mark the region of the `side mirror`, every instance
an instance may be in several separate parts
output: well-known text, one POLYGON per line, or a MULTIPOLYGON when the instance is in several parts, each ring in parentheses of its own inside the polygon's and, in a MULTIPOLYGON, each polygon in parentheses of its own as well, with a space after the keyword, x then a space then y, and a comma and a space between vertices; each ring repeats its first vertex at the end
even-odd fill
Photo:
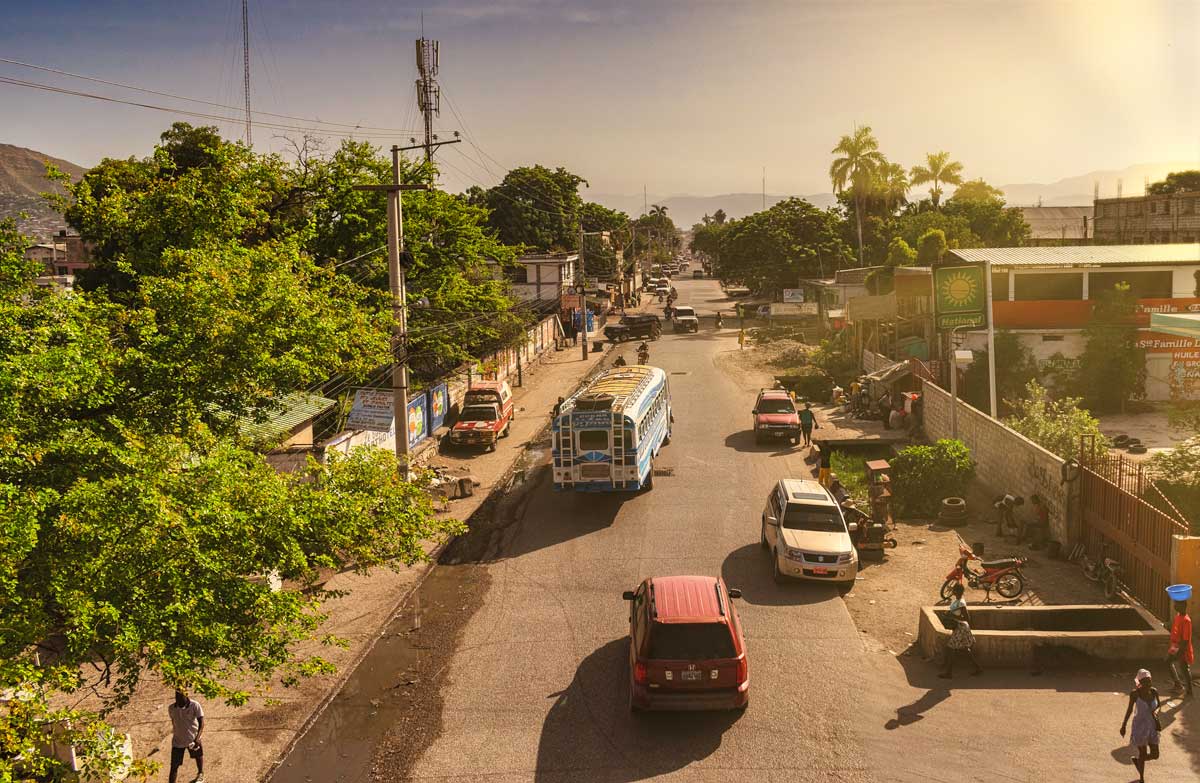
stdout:
POLYGON ((752 409, 751 413, 753 414, 751 415, 757 415, 758 412, 757 409, 752 409))
POLYGON ((859 526, 857 522, 850 522, 847 524, 848 532, 852 534, 857 533, 859 529, 859 526))
POLYGON ((627 590, 622 593, 623 600, 630 601, 634 600, 635 596, 634 591, 627 590))
POLYGON ((728 590, 728 594, 731 599, 740 599, 742 596, 742 590, 735 588, 731 588, 728 590))

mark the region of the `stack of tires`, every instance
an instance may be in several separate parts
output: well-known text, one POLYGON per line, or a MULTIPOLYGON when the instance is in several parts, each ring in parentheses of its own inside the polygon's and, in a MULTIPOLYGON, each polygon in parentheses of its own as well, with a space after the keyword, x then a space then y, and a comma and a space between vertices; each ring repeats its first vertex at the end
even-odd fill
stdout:
POLYGON ((964 498, 954 497, 950 497, 942 500, 941 509, 938 515, 938 521, 943 525, 950 527, 956 527, 961 526, 967 523, 967 506, 964 498))
POLYGON ((1137 438, 1124 435, 1117 435, 1112 439, 1112 443, 1115 448, 1127 450, 1131 454, 1145 454, 1148 448, 1137 438))

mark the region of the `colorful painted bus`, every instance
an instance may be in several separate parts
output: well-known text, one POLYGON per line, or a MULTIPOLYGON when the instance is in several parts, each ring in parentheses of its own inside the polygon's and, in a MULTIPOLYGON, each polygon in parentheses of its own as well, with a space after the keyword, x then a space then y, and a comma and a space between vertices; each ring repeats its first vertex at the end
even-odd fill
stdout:
POLYGON ((561 405, 552 425, 554 490, 603 491, 633 491, 652 488, 653 483, 653 463, 661 448, 670 441, 672 418, 670 394, 666 373, 660 368, 643 365, 610 368, 561 405))

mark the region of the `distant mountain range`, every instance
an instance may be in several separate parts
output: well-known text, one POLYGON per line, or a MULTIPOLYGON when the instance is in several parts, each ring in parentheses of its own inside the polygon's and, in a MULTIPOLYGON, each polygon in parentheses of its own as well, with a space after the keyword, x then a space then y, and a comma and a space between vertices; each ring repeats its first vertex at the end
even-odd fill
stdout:
POLYGON ((62 187, 45 179, 45 163, 49 161, 71 176, 72 180, 78 180, 86 170, 76 164, 30 149, 0 143, 0 219, 8 217, 17 219, 19 229, 27 235, 43 240, 66 226, 61 216, 47 205, 40 194, 47 192, 63 193, 62 187))
MULTIPOLYGON (((1168 172, 1189 169, 1200 169, 1200 162, 1138 164, 1117 170, 1099 170, 1049 183, 1030 183, 999 186, 1010 206, 1082 206, 1092 205, 1094 183, 1098 183, 1101 198, 1117 196, 1118 180, 1122 183, 1123 196, 1142 195, 1146 183, 1162 180, 1168 172)), ((763 209, 764 198, 761 193, 733 193, 711 196, 672 195, 650 197, 647 203, 665 205, 677 226, 687 230, 704 216, 722 208, 729 218, 739 218, 763 209)), ((643 213, 643 195, 594 194, 591 198, 608 207, 636 216, 643 213)), ((834 194, 827 192, 800 196, 821 209, 836 204, 834 194)), ((764 202, 768 207, 790 196, 767 193, 764 202)), ((921 198, 927 193, 922 187, 910 192, 910 198, 921 198)))

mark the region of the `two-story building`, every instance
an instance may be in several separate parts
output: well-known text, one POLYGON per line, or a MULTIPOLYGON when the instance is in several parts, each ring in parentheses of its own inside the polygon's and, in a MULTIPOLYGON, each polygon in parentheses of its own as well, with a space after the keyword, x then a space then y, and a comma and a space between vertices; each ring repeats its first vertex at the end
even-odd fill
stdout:
POLYGON ((529 254, 517 258, 513 267, 503 271, 494 261, 491 265, 496 279, 507 279, 510 283, 512 292, 516 298, 527 302, 546 303, 553 302, 561 306, 563 297, 569 295, 571 286, 575 283, 576 267, 579 258, 578 253, 558 253, 554 254, 529 254))
MULTIPOLYGON (((1045 370, 1057 365, 1069 367, 1083 354, 1086 342, 1083 331, 1091 319, 1094 299, 1119 283, 1128 283, 1138 300, 1135 322, 1141 333, 1140 344, 1146 351, 1147 399, 1200 398, 1200 345, 1175 335, 1159 334, 1150 327, 1152 313, 1200 313, 1200 242, 1171 244, 960 249, 949 251, 952 256, 968 263, 990 262, 992 273, 992 309, 996 329, 1016 333, 1045 370)), ((965 348, 986 350, 986 333, 982 330, 965 333, 965 348)))
POLYGON ((1187 243, 1200 241, 1200 190, 1166 195, 1146 195, 1135 197, 1095 199, 1093 224, 1094 242, 1098 244, 1142 244, 1187 243))

